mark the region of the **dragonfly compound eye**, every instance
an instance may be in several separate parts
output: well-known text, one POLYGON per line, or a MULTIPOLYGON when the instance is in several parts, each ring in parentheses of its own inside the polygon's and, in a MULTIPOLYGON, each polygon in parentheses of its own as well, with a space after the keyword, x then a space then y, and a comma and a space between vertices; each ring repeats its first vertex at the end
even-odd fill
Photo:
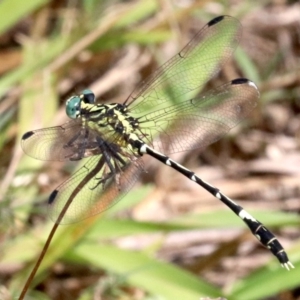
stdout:
POLYGON ((77 118, 80 114, 80 106, 81 100, 79 96, 73 96, 67 100, 66 105, 66 113, 69 118, 73 119, 77 118))
POLYGON ((87 89, 82 91, 82 95, 81 96, 84 102, 90 104, 94 104, 95 102, 95 94, 89 89, 87 89))

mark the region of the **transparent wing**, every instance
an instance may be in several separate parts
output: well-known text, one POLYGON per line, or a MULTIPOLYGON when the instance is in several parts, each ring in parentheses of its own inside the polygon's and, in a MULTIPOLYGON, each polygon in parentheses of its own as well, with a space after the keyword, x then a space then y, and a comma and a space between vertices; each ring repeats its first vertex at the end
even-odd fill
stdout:
POLYGON ((143 169, 141 159, 137 159, 132 162, 127 159, 121 167, 119 163, 112 171, 107 164, 104 155, 97 155, 88 159, 85 165, 82 167, 56 189, 51 193, 49 200, 49 216, 54 222, 62 224, 68 224, 80 221, 107 209, 119 201, 133 186, 143 169))
POLYGON ((25 153, 34 158, 49 161, 57 161, 78 160, 84 157, 99 154, 99 150, 97 153, 97 145, 96 138, 97 134, 87 128, 83 127, 80 119, 76 120, 72 120, 60 126, 53 127, 31 131, 24 134, 21 141, 21 146, 25 153))
POLYGON ((140 119, 142 131, 144 136, 144 142, 151 144, 153 137, 159 135, 159 137, 152 144, 155 149, 164 153, 172 153, 194 149, 204 148, 210 144, 218 140, 248 115, 253 110, 257 103, 259 96, 258 90, 254 83, 247 79, 240 78, 232 81, 197 97, 193 99, 187 100, 177 105, 170 106, 166 109, 158 110, 146 115, 140 119))
POLYGON ((130 112, 137 116, 146 110, 150 111, 152 110, 163 109, 168 104, 170 94, 173 99, 204 86, 214 75, 218 73, 224 63, 231 57, 241 38, 242 28, 240 22, 235 18, 228 16, 222 16, 214 19, 201 29, 189 43, 176 55, 160 67, 135 89, 124 103, 130 105, 130 112))

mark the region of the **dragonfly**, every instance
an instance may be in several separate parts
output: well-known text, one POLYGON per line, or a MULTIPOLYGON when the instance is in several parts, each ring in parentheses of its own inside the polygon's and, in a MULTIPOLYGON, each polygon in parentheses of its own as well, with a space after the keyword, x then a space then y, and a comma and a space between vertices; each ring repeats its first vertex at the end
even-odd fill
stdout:
POLYGON ((181 51, 157 69, 144 81, 139 84, 123 103, 96 104, 96 98, 92 90, 84 90, 81 94, 70 97, 66 102, 66 113, 70 121, 60 126, 35 130, 25 133, 22 138, 22 147, 24 152, 36 159, 52 161, 76 161, 85 160, 84 165, 52 192, 48 200, 50 218, 57 224, 68 224, 79 221, 104 211, 116 203, 128 192, 145 169, 141 158, 147 154, 180 173, 206 190, 230 209, 245 222, 255 237, 276 256, 282 266, 288 269, 293 267, 283 247, 273 233, 242 207, 215 187, 199 177, 192 171, 167 156, 172 153, 205 147, 218 140, 247 116, 256 107, 259 97, 258 87, 253 82, 245 78, 238 78, 208 91, 202 90, 208 81, 218 73, 222 67, 232 56, 241 38, 242 26, 238 20, 230 16, 219 16, 207 23, 181 51))

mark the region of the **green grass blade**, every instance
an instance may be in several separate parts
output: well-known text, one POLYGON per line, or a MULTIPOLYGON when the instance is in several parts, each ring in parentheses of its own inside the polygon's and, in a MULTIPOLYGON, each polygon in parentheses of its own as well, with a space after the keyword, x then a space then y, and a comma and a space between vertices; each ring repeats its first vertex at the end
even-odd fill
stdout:
POLYGON ((215 297, 223 294, 215 287, 201 280, 192 274, 175 266, 157 260, 147 256, 143 253, 124 250, 111 246, 104 245, 82 244, 76 247, 72 252, 68 253, 68 257, 84 263, 88 263, 96 267, 103 268, 111 272, 117 273, 125 278, 128 283, 141 288, 154 295, 158 295, 166 299, 179 299, 192 300, 199 299, 200 296, 206 296, 215 297))
POLYGON ((11 27, 18 22, 24 17, 29 14, 33 12, 42 6, 51 1, 47 0, 32 0, 28 1, 16 0, 2 0, 0 3, 0 13, 1 17, 0 28, 0 34, 2 34, 11 27))

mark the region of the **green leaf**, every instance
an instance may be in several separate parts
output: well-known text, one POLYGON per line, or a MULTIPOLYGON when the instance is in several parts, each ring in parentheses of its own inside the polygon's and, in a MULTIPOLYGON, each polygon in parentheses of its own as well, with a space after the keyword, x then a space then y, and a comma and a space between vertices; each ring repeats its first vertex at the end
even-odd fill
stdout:
POLYGON ((284 269, 275 261, 271 264, 269 264, 259 270, 252 273, 248 276, 241 280, 235 283, 232 288, 229 299, 238 299, 249 300, 264 299, 272 295, 278 294, 280 292, 295 287, 299 283, 300 273, 300 246, 298 242, 298 246, 293 249, 289 249, 288 252, 291 260, 295 268, 288 271, 284 269))
POLYGON ((0 34, 2 34, 16 23, 18 22, 27 15, 33 12, 42 6, 51 1, 47 0, 32 0, 28 1, 16 0, 2 0, 0 3, 0 13, 1 17, 0 28, 0 34))
POLYGON ((222 295, 221 291, 190 273, 173 265, 159 261, 148 256, 141 252, 137 252, 124 250, 112 246, 89 244, 84 243, 79 245, 67 254, 68 259, 75 259, 89 264, 99 268, 103 268, 109 271, 123 276, 125 281, 135 286, 142 288, 152 294, 160 296, 164 299, 176 299, 195 300, 202 296, 207 296, 214 297, 222 295))

